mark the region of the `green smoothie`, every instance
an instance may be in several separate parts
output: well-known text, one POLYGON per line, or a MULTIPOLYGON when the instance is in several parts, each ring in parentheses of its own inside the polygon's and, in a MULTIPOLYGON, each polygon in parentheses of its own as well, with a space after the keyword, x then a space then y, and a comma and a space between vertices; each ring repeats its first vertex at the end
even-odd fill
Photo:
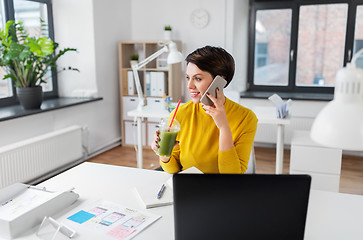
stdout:
POLYGON ((157 153, 160 156, 166 157, 170 157, 172 151, 174 147, 179 130, 176 131, 172 129, 171 128, 169 132, 168 129, 163 129, 162 131, 161 129, 159 135, 160 141, 158 142, 159 146, 157 153))

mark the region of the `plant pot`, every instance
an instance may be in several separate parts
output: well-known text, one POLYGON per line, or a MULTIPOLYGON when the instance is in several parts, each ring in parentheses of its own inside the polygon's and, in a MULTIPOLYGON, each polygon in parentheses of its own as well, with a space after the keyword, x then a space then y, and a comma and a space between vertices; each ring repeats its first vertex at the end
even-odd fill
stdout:
POLYGON ((138 64, 138 60, 130 60, 130 64, 131 68, 133 64, 134 65, 138 64))
POLYGON ((172 38, 172 31, 166 30, 164 32, 164 40, 171 40, 172 38))
POLYGON ((41 86, 37 86, 35 87, 25 87, 27 88, 20 87, 16 87, 16 91, 18 99, 20 103, 25 110, 34 109, 40 109, 40 107, 42 103, 43 97, 43 93, 42 88, 41 86))

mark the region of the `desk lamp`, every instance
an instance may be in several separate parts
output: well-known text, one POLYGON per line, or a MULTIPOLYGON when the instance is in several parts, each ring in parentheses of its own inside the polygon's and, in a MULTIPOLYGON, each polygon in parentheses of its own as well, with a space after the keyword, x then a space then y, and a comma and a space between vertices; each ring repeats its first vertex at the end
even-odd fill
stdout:
POLYGON ((363 150, 363 69, 356 67, 356 61, 359 55, 363 54, 363 48, 353 56, 351 63, 347 63, 347 66, 339 70, 336 76, 336 81, 334 93, 334 99, 325 106, 317 116, 311 128, 311 138, 318 143, 326 146, 331 147, 355 151, 359 151, 363 150))
POLYGON ((175 43, 171 41, 167 43, 160 43, 161 46, 163 46, 162 48, 148 57, 138 63, 131 66, 133 71, 134 78, 139 101, 137 109, 139 111, 141 110, 143 106, 145 106, 144 98, 140 82, 138 71, 140 69, 153 60, 165 52, 169 52, 167 60, 168 65, 169 64, 173 64, 178 63, 183 61, 183 57, 182 55, 177 49, 176 43, 175 43))

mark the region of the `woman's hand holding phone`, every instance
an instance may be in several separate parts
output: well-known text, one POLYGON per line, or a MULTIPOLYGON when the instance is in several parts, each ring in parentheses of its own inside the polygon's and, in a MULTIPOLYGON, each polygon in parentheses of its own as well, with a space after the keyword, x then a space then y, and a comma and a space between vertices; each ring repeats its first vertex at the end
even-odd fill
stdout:
POLYGON ((217 90, 217 96, 216 98, 212 96, 208 95, 213 103, 213 106, 211 106, 203 105, 204 110, 205 108, 206 113, 210 115, 213 119, 216 125, 219 130, 219 150, 222 151, 226 151, 230 149, 234 146, 231 132, 224 107, 225 99, 223 92, 218 89, 217 90))
POLYGON ((213 95, 207 94, 207 95, 212 102, 213 104, 212 106, 204 105, 203 106, 203 107, 207 114, 209 114, 213 119, 217 127, 220 129, 224 127, 228 127, 229 129, 229 126, 226 115, 224 105, 225 101, 225 97, 222 91, 221 91, 217 88, 216 93, 217 91, 217 97, 211 96, 213 95))

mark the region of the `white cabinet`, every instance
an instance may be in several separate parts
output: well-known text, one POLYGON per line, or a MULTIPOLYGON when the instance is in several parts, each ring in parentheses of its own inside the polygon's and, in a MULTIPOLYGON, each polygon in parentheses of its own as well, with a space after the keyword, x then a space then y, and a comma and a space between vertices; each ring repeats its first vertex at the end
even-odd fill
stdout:
MULTIPOLYGON (((166 108, 165 105, 165 100, 163 98, 153 97, 148 97, 147 100, 147 105, 159 106, 157 107, 161 108, 159 109, 166 108)), ((150 122, 155 122, 159 123, 161 119, 159 118, 148 118, 147 121, 150 122)))
MULTIPOLYGON (((124 144, 131 145, 137 145, 137 123, 132 121, 124 121, 124 127, 125 131, 124 138, 124 144)), ((142 123, 142 133, 144 137, 146 132, 145 124, 146 123, 142 123)), ((146 146, 146 138, 143 138, 143 145, 146 146)))
POLYGON ((127 113, 129 111, 136 109, 138 105, 139 99, 138 101, 138 97, 132 96, 123 96, 122 99, 123 104, 122 107, 122 111, 123 119, 126 120, 134 120, 133 117, 128 116, 127 113))
POLYGON ((159 123, 148 123, 147 126, 147 145, 150 146, 151 146, 151 144, 154 140, 154 136, 157 129, 158 131, 159 127, 159 123))
POLYGON ((341 168, 342 150, 340 149, 326 147, 316 143, 310 138, 310 131, 294 131, 293 133, 291 145, 290 166, 290 174, 310 174, 312 178, 311 189, 324 190, 338 192, 339 190, 340 176, 341 168))

